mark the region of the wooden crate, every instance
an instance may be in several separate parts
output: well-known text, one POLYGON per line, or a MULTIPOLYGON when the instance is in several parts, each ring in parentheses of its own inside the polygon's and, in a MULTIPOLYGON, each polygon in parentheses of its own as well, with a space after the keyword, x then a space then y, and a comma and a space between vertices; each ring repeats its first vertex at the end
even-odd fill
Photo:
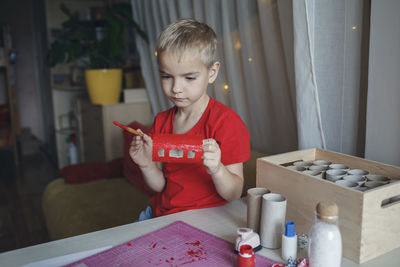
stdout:
POLYGON ((287 207, 286 220, 293 220, 296 225, 296 232, 300 234, 304 233, 308 234, 314 220, 314 211, 318 201, 333 201, 339 205, 339 225, 342 237, 344 256, 358 263, 362 263, 392 250, 400 246, 400 200, 386 204, 390 198, 400 196, 400 181, 396 181, 364 192, 340 186, 326 180, 288 169, 283 165, 300 160, 304 161, 322 159, 328 160, 334 163, 342 163, 353 169, 362 169, 367 170, 372 174, 383 175, 395 180, 400 180, 400 172, 400 168, 356 157, 319 149, 309 149, 260 158, 257 161, 257 174, 256 183, 257 187, 265 187, 273 192, 283 194, 287 199, 287 207))

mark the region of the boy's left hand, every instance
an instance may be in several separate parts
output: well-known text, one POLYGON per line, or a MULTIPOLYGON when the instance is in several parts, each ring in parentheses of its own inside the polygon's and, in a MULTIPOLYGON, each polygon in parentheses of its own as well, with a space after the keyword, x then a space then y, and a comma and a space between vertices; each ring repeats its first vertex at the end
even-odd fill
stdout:
POLYGON ((221 161, 221 152, 218 143, 213 139, 204 139, 203 142, 203 163, 206 168, 207 172, 212 175, 218 172, 222 164, 221 161))

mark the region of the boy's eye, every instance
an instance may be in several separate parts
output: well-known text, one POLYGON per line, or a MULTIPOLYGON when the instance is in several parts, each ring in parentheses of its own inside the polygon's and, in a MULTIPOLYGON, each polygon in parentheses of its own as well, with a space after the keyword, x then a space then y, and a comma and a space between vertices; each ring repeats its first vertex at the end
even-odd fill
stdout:
POLYGON ((195 77, 189 76, 185 78, 188 80, 194 80, 197 78, 195 77))
POLYGON ((171 77, 168 75, 161 75, 161 79, 167 79, 171 77))

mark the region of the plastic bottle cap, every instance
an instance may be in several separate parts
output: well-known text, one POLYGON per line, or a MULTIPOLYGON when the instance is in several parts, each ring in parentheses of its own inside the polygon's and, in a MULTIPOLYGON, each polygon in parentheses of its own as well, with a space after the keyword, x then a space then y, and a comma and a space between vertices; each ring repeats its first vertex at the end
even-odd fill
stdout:
POLYGON ((296 236, 295 235, 295 225, 293 221, 287 221, 285 225, 285 236, 290 237, 296 236))

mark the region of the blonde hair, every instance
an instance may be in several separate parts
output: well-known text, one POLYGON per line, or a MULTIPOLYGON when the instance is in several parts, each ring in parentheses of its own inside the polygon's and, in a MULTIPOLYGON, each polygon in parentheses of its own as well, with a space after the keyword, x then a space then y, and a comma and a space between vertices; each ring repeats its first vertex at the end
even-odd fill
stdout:
POLYGON ((181 19, 167 26, 161 33, 158 39, 157 46, 157 55, 159 55, 163 52, 166 51, 174 53, 180 58, 183 56, 184 52, 190 49, 197 50, 205 65, 211 67, 216 60, 216 50, 217 40, 216 35, 212 28, 207 25, 207 24, 199 22, 193 19, 181 19))

